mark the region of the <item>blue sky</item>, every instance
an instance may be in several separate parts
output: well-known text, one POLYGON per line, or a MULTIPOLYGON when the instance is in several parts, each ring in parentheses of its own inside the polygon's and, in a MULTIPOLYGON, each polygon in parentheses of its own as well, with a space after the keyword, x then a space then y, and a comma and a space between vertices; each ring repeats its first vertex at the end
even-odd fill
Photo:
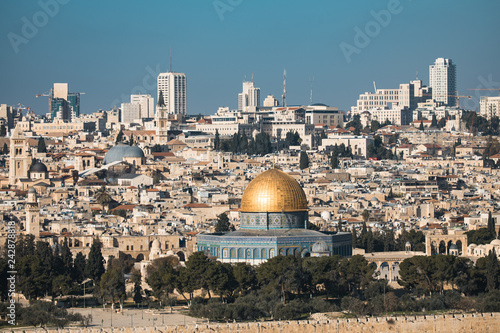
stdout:
MULTIPOLYGON (((467 88, 500 88, 500 38, 499 1, 409 1, 377 1, 209 0, 205 1, 183 0, 104 1, 52 0, 31 1, 3 0, 0 4, 0 102, 12 105, 19 103, 32 107, 36 113, 47 113, 47 97, 35 98, 35 94, 47 92, 54 82, 68 82, 72 91, 86 92, 81 101, 82 112, 89 113, 120 103, 132 93, 140 91, 156 94, 154 76, 159 70, 166 71, 169 66, 169 47, 173 48, 173 70, 186 73, 188 80, 188 114, 213 114, 219 106, 236 107, 242 80, 254 76, 255 85, 261 88, 261 100, 269 93, 281 97, 284 67, 287 71, 287 104, 307 104, 310 96, 310 78, 314 77, 313 102, 322 102, 348 111, 361 93, 373 90, 373 81, 381 88, 396 88, 399 84, 414 79, 417 71, 424 84, 428 84, 428 66, 438 57, 451 58, 457 65, 458 88, 461 94, 480 96, 467 88), (340 45, 353 46, 357 50, 347 57, 340 45), (390 17, 382 15, 382 24, 376 20, 377 13, 389 13, 390 17), (362 31, 368 39, 355 39, 357 31, 362 31), (37 30, 28 30, 31 24, 37 30)), ((479 105, 473 100, 465 104, 474 109, 479 105)), ((489 96, 499 94, 493 90, 489 96)))

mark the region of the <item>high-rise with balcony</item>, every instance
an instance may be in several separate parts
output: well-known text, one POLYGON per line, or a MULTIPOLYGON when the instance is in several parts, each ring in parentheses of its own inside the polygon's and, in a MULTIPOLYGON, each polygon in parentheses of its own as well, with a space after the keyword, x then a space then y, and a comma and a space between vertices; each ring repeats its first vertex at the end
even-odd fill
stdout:
POLYGON ((429 70, 429 84, 432 89, 432 97, 434 101, 441 102, 448 106, 456 106, 456 98, 452 96, 456 94, 456 66, 453 64, 451 59, 438 58, 433 65, 430 65, 429 70))
POLYGON ((159 101, 160 93, 161 92, 163 100, 163 106, 167 114, 182 115, 187 115, 186 98, 186 75, 183 73, 167 72, 165 73, 159 73, 157 80, 157 97, 159 101))

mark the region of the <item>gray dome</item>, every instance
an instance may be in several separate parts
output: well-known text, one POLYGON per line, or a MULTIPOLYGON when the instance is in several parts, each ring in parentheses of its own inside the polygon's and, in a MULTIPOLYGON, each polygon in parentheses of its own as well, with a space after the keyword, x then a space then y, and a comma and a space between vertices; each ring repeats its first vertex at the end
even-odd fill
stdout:
POLYGON ((456 244, 452 244, 449 249, 452 250, 458 250, 458 248, 456 244))
POLYGON ((109 164, 113 162, 117 162, 123 161, 123 158, 128 157, 135 157, 142 158, 146 156, 140 147, 135 146, 131 146, 123 144, 119 144, 109 150, 106 154, 103 161, 104 165, 109 164))
POLYGON ((28 193, 32 193, 36 194, 36 190, 32 187, 30 187, 28 191, 28 193))
POLYGON ((39 173, 43 172, 47 172, 48 170, 45 164, 44 164, 40 162, 36 162, 36 163, 32 165, 31 172, 35 172, 39 173))
POLYGON ((317 241, 319 242, 314 243, 312 247, 312 252, 318 253, 329 252, 330 250, 327 244, 326 243, 322 241, 317 241))

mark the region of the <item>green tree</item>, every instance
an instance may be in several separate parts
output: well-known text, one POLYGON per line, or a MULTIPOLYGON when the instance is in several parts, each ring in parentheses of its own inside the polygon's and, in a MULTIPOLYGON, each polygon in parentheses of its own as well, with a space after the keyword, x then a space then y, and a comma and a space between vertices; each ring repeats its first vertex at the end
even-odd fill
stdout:
POLYGON ((9 149, 7 143, 4 143, 2 153, 3 154, 5 155, 9 153, 9 149))
POLYGON ((227 232, 230 230, 230 226, 229 219, 226 213, 225 212, 220 214, 217 217, 217 222, 215 228, 215 232, 227 232))
POLYGON ((261 286, 265 286, 264 289, 271 291, 275 291, 280 292, 283 304, 285 304, 288 298, 288 295, 292 292, 298 292, 302 289, 304 277, 302 270, 302 266, 299 260, 300 257, 279 255, 258 266, 256 270, 259 283, 261 286))
POLYGON ((492 234, 495 239, 496 237, 495 223, 491 212, 488 213, 487 228, 491 234, 492 234))
POLYGON ((375 132, 379 129, 381 128, 381 123, 376 120, 372 120, 370 126, 371 132, 375 132))
POLYGON ((301 170, 303 170, 309 167, 309 159, 308 155, 305 151, 301 151, 300 153, 299 162, 299 166, 301 170))
POLYGON ((104 259, 101 252, 102 247, 102 243, 95 237, 90 250, 88 259, 86 263, 85 271, 85 275, 96 283, 100 280, 105 271, 104 264, 104 259))
POLYGON ((78 252, 75 257, 73 265, 73 272, 72 279, 79 283, 83 282, 85 276, 86 260, 85 256, 82 252, 78 252))
POLYGON ((424 131, 425 130, 423 122, 423 120, 420 121, 419 129, 420 131, 424 131))
POLYGON ((500 284, 500 264, 494 249, 489 252, 486 258, 487 264, 486 276, 487 288, 486 286, 487 291, 491 292, 499 289, 500 284))
POLYGON ((220 151, 220 142, 221 144, 220 135, 218 129, 216 129, 214 141, 214 148, 216 151, 220 151))
POLYGON ((114 302, 120 302, 121 309, 126 296, 125 287, 125 280, 122 272, 114 269, 110 269, 101 276, 100 283, 100 292, 102 297, 104 301, 111 304, 114 309, 114 302))
POLYGON ((238 283, 234 277, 232 268, 230 264, 220 262, 216 261, 209 265, 206 272, 206 277, 208 288, 215 294, 220 296, 221 301, 223 301, 225 297, 231 296, 235 290, 238 286, 238 283))
POLYGON ((165 303, 169 303, 169 295, 174 291, 176 284, 177 276, 177 272, 174 268, 168 261, 160 260, 154 260, 157 262, 148 269, 148 276, 146 281, 151 288, 152 288, 153 294, 160 302, 160 304, 165 303))
POLYGON ((484 244, 488 244, 495 238, 491 232, 488 228, 482 228, 475 230, 471 230, 467 232, 466 233, 468 242, 468 246, 469 245, 473 243, 477 245, 484 244))
POLYGON ((233 276, 237 283, 237 289, 234 291, 243 295, 247 293, 248 291, 256 289, 257 280, 255 268, 252 266, 245 263, 239 263, 233 264, 233 276))
POLYGON ((1 125, 0 126, 0 137, 5 137, 7 132, 6 130, 6 126, 3 124, 1 125))
POLYGON ((65 237, 61 249, 61 257, 63 265, 63 269, 64 273, 70 276, 73 276, 73 256, 70 249, 68 245, 68 241, 67 237, 65 237))
POLYGON ((96 201, 101 205, 103 210, 105 209, 105 206, 109 206, 110 203, 114 201, 113 200, 106 186, 104 185, 103 185, 96 191, 95 195, 96 201))
POLYGON ((45 142, 44 138, 40 136, 38 140, 37 151, 39 153, 46 153, 47 151, 45 142))
POLYGON ((123 131, 121 127, 117 135, 115 142, 117 144, 121 142, 122 142, 124 134, 123 135, 123 131))
POLYGON ((134 144, 134 138, 132 133, 131 133, 129 141, 129 146, 133 146, 134 144))
POLYGON ((437 119, 435 114, 432 115, 431 123, 431 127, 433 128, 437 128, 438 126, 438 124, 437 119))

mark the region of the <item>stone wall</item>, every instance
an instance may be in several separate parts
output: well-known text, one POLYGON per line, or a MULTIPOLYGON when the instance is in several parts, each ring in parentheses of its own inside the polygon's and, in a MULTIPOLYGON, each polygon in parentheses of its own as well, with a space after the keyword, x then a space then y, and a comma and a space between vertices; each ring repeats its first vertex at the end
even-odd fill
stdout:
MULTIPOLYGON (((110 332, 117 333, 139 333, 154 332, 169 333, 210 332, 228 333, 233 332, 258 332, 273 333, 284 332, 291 333, 314 332, 318 333, 337 332, 341 333, 356 332, 428 332, 451 333, 474 332, 480 333, 485 332, 497 332, 500 325, 500 313, 487 313, 483 314, 470 314, 418 316, 361 318, 355 319, 337 319, 314 321, 286 321, 242 323, 217 323, 190 325, 185 326, 149 327, 95 328, 74 328, 58 330, 49 330, 45 332, 89 333, 110 332)), ((23 332, 34 333, 33 329, 24 329, 23 332)))

